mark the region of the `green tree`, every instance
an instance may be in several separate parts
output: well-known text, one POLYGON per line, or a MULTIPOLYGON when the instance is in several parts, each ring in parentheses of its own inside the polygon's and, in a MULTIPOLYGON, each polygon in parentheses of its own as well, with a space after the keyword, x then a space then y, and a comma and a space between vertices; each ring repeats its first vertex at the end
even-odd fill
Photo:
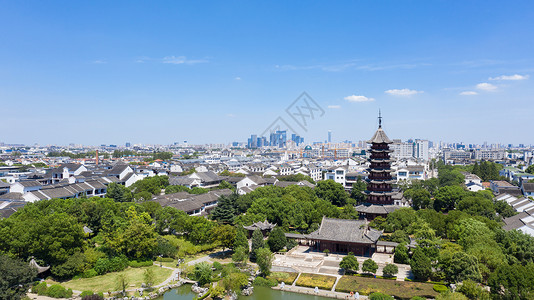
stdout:
POLYGON ((278 176, 277 179, 281 181, 289 181, 294 182, 307 181, 313 184, 315 184, 315 181, 310 177, 303 174, 297 173, 299 174, 295 174, 283 176, 278 176))
POLYGON ((532 264, 525 266, 518 264, 509 265, 505 264, 492 273, 488 280, 488 286, 490 287, 492 296, 496 299, 532 299, 534 292, 534 267, 532 264))
POLYGON ((430 276, 432 272, 432 268, 430 259, 426 256, 423 250, 420 247, 416 248, 410 261, 410 266, 413 274, 416 279, 421 280, 427 280, 430 276))
POLYGON ((237 214, 237 212, 234 206, 237 195, 234 194, 229 196, 223 196, 219 197, 218 201, 217 206, 211 213, 211 218, 220 222, 227 223, 231 223, 237 214))
POLYGON ((403 243, 407 244, 410 243, 410 239, 408 234, 403 230, 397 230, 390 235, 390 239, 392 242, 403 243))
POLYGON ((245 248, 241 247, 237 247, 239 248, 234 249, 234 253, 232 256, 232 260, 237 263, 240 264, 241 264, 247 260, 247 254, 245 248))
POLYGON ((314 190, 317 196, 322 199, 326 200, 337 206, 344 206, 347 202, 349 197, 341 184, 337 183, 333 180, 318 181, 316 188, 314 190))
POLYGON ((377 263, 373 260, 372 259, 368 259, 364 261, 362 265, 362 270, 363 272, 372 273, 376 273, 378 267, 377 263))
POLYGON ((125 274, 119 274, 116 279, 116 289, 121 291, 123 296, 127 295, 126 294, 126 290, 129 285, 129 281, 125 274))
POLYGON ((446 211, 453 210, 455 207, 457 202, 464 196, 465 192, 461 186, 453 185, 455 186, 445 186, 440 188, 436 193, 433 206, 436 211, 446 211))
POLYGON ((445 267, 445 274, 447 279, 451 282, 460 282, 466 280, 472 280, 478 282, 482 279, 478 265, 478 261, 475 257, 464 252, 459 251, 453 254, 451 259, 449 265, 445 267))
POLYGON ((236 248, 241 247, 245 249, 248 254, 249 248, 249 246, 248 241, 245 235, 245 230, 242 228, 238 228, 236 234, 233 246, 233 249, 238 249, 236 248))
POLYGON ((387 215, 386 222, 384 226, 385 232, 393 232, 397 230, 406 230, 414 223, 416 223, 417 217, 416 212, 411 208, 401 208, 387 215))
POLYGON ((107 188, 107 189, 106 197, 113 199, 118 202, 131 202, 133 199, 133 195, 131 191, 129 189, 122 185, 115 183, 110 183, 107 188))
POLYGON ((26 263, 18 259, 11 258, 5 255, 0 254, 0 299, 19 299, 26 294, 29 285, 37 274, 37 270, 31 267, 26 263))
POLYGON ((271 251, 267 248, 261 248, 256 251, 256 262, 258 265, 260 271, 263 276, 267 276, 270 274, 270 270, 272 266, 272 263, 274 259, 274 256, 271 251))
POLYGON ((356 273, 359 269, 359 265, 358 261, 355 256, 351 252, 341 260, 340 265, 339 263, 340 268, 342 268, 348 273, 356 273))
POLYGON ((263 235, 260 229, 256 228, 258 229, 255 229, 252 235, 250 256, 252 261, 255 261, 256 257, 256 251, 259 249, 264 248, 265 245, 263 235))
POLYGON ((393 297, 389 295, 377 292, 376 292, 369 294, 369 299, 372 300, 394 300, 394 297, 393 297))
POLYGON ((384 276, 388 277, 392 277, 396 275, 398 273, 398 269, 397 265, 393 264, 385 264, 387 265, 383 268, 383 272, 384 276))
POLYGON ((185 186, 177 185, 170 185, 165 188, 165 194, 171 194, 181 192, 186 192, 190 193, 191 191, 191 189, 185 186))
POLYGON ((356 200, 356 203, 363 203, 365 200, 365 196, 362 192, 366 190, 368 185, 364 182, 366 181, 361 180, 361 177, 358 177, 357 181, 353 184, 350 196, 352 199, 356 200))
POLYGON ((195 278, 198 282, 200 286, 204 285, 211 282, 211 277, 212 279, 213 272, 210 265, 206 262, 203 262, 195 264, 194 271, 194 276, 195 278))
POLYGON ((415 210, 423 209, 431 207, 431 196, 430 192, 425 189, 420 188, 422 189, 416 189, 414 190, 410 189, 406 191, 405 196, 406 197, 412 200, 412 205, 415 210))
POLYGON ((233 191, 235 191, 235 187, 226 181, 222 180, 224 181, 221 181, 221 182, 217 188, 220 189, 229 189, 233 191))
POLYGON ((229 274, 224 278, 223 283, 227 290, 238 292, 245 286, 248 284, 248 280, 249 276, 245 273, 239 272, 234 272, 229 274))
POLYGON ((153 196, 150 192, 146 191, 142 191, 134 195, 134 199, 138 202, 150 201, 151 200, 153 196))
POLYGON ((527 166, 527 169, 524 171, 531 174, 534 174, 534 164, 532 166, 531 164, 528 168, 527 166))
POLYGON ((269 247, 272 252, 277 252, 283 249, 287 243, 287 240, 283 231, 280 227, 275 227, 270 233, 268 239, 267 238, 267 243, 269 247))
POLYGON ((490 296, 488 292, 481 286, 475 282, 471 280, 464 280, 461 285, 458 286, 457 291, 460 292, 466 296, 467 298, 472 299, 489 300, 490 296))
POLYGON ((152 269, 150 268, 146 268, 143 274, 143 278, 145 283, 147 285, 150 289, 155 282, 155 275, 152 269))
POLYGON ((407 264, 409 263, 409 259, 408 250, 405 243, 401 243, 395 248, 394 257, 394 262, 396 263, 403 264, 407 264))
POLYGON ((212 240, 218 241, 220 243, 224 251, 224 248, 232 248, 233 245, 235 240, 236 234, 236 229, 235 227, 228 224, 224 225, 222 225, 213 227, 211 231, 212 231, 212 240))

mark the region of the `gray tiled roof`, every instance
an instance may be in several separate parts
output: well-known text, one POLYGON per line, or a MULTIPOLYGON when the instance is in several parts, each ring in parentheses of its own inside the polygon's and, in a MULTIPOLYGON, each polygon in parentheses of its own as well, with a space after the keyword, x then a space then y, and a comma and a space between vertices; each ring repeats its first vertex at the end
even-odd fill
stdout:
POLYGON ((363 213, 374 214, 388 214, 402 207, 395 205, 383 205, 369 204, 367 205, 359 205, 355 207, 356 211, 363 213))
POLYGON ((393 142, 388 138, 386 134, 381 127, 375 133, 372 138, 368 141, 366 142, 371 143, 385 143, 389 144, 393 142))
POLYGON ((523 188, 524 192, 528 192, 530 193, 534 192, 534 183, 523 183, 523 188))
POLYGON ((382 234, 382 232, 369 227, 367 222, 363 220, 354 220, 334 219, 323 217, 321 225, 318 230, 307 235, 308 238, 313 239, 332 241, 371 244, 376 243, 382 234))
POLYGON ((33 180, 30 180, 26 181, 21 181, 19 182, 22 186, 27 187, 31 187, 42 186, 42 185, 39 181, 33 180))

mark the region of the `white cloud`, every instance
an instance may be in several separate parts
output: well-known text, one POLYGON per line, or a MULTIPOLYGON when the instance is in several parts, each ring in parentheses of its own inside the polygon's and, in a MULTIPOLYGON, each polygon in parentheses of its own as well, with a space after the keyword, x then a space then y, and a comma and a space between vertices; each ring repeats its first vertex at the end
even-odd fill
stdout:
POLYGON ((394 89, 386 90, 385 93, 386 93, 393 96, 399 96, 408 97, 419 93, 423 93, 423 91, 411 90, 406 88, 404 89, 394 89))
POLYGON ((350 102, 367 102, 376 100, 374 98, 370 98, 360 95, 352 95, 344 98, 346 100, 350 102))
POLYGON ((188 59, 184 56, 167 56, 163 58, 163 63, 174 64, 190 64, 207 63, 208 61, 204 59, 200 59, 194 60, 188 59))
POLYGON ((494 85, 489 83, 480 83, 476 85, 476 88, 480 90, 487 91, 495 91, 497 88, 498 87, 494 85))
POLYGON ((238 81, 242 79, 241 77, 235 77, 234 79, 238 81))
POLYGON ((235 116, 236 115, 229 113, 231 114, 226 114, 226 116, 230 118, 234 118, 235 116))
POLYGON ((474 91, 464 91, 459 94, 465 96, 478 95, 478 93, 474 91))
POLYGON ((489 80, 514 80, 512 81, 521 80, 525 80, 529 78, 529 75, 523 75, 516 74, 512 75, 505 75, 494 77, 490 77, 489 80))
POLYGON ((104 64, 108 63, 104 60, 95 60, 91 62, 94 64, 104 64))
POLYGON ((331 109, 339 109, 342 107, 339 105, 328 105, 328 108, 331 109))

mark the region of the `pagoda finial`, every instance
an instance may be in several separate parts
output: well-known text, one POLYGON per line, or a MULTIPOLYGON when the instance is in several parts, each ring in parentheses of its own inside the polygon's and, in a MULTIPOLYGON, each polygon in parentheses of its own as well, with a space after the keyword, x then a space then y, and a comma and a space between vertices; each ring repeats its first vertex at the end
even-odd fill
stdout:
POLYGON ((379 108, 379 118, 378 116, 379 122, 379 128, 381 128, 382 117, 381 116, 381 111, 379 108))

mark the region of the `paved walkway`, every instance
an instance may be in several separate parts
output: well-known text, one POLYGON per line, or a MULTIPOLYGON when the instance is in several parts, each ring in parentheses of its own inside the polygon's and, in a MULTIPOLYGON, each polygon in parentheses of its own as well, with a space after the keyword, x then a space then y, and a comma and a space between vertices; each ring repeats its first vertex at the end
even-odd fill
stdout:
MULTIPOLYGON (((273 287, 273 289, 292 292, 311 295, 315 295, 325 297, 337 299, 357 299, 355 298, 350 298, 350 295, 348 293, 344 293, 332 291, 322 290, 319 289, 317 293, 316 293, 314 288, 310 288, 297 286, 287 286, 287 285, 283 288, 279 287, 281 286, 273 287)), ((360 295, 358 299, 368 299, 368 297, 366 296, 360 295)))
MULTIPOLYGON (((299 273, 310 273, 334 276, 342 275, 343 271, 339 268, 339 264, 345 255, 339 254, 331 254, 327 255, 316 251, 310 251, 308 246, 299 246, 291 252, 284 255, 280 254, 276 254, 273 263, 274 270, 279 271, 286 271, 294 270, 299 273)), ((382 271, 385 265, 393 263, 393 254, 387 253, 374 253, 371 258, 377 263, 378 267, 376 275, 382 275, 382 271)), ((404 279, 411 276, 410 265, 396 264, 399 270, 397 277, 397 281, 404 281, 404 279)), ((360 266, 362 266, 364 261, 371 257, 356 256, 360 266)))

